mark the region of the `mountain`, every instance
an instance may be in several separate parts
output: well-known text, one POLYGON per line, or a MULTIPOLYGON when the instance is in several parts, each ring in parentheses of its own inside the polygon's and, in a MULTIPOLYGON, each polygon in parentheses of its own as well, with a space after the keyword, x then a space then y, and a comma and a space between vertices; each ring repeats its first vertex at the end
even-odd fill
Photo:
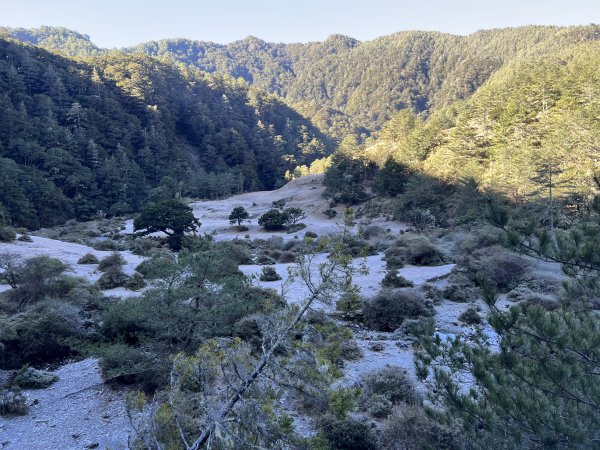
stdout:
MULTIPOLYGON (((541 54, 576 45, 580 42, 598 39, 598 26, 592 25, 584 27, 535 26, 480 31, 465 37, 435 32, 406 31, 364 42, 342 35, 332 35, 324 41, 302 44, 284 44, 268 43, 253 36, 227 45, 183 39, 172 39, 148 42, 124 50, 130 53, 138 52, 176 62, 210 73, 218 73, 240 78, 257 87, 284 98, 287 103, 306 116, 325 133, 339 141, 347 134, 368 135, 377 131, 394 112, 407 108, 427 116, 455 101, 467 98, 499 69, 514 60, 529 55, 541 54)), ((13 37, 72 55, 81 47, 80 56, 92 55, 95 48, 88 38, 74 32, 64 39, 65 29, 57 29, 55 38, 50 39, 48 27, 29 31, 5 29, 13 37)))
POLYGON ((332 143, 306 119, 273 96, 249 86, 245 82, 220 75, 210 75, 191 68, 177 67, 139 53, 130 55, 115 51, 78 61, 8 39, 0 39, 0 208, 6 210, 14 225, 30 227, 51 226, 71 218, 86 219, 100 215, 124 214, 138 210, 148 195, 170 189, 172 194, 212 198, 246 190, 270 189, 282 183, 284 171, 332 152, 332 143))
POLYGON ((495 72, 470 98, 440 109, 424 120, 407 111, 399 113, 384 125, 379 139, 362 150, 365 157, 381 166, 389 157, 445 182, 454 184, 467 180, 474 180, 481 189, 498 192, 520 205, 533 197, 547 199, 551 195, 564 201, 573 212, 582 213, 599 189, 594 180, 600 172, 598 153, 600 146, 600 41, 589 41, 517 59, 495 72))

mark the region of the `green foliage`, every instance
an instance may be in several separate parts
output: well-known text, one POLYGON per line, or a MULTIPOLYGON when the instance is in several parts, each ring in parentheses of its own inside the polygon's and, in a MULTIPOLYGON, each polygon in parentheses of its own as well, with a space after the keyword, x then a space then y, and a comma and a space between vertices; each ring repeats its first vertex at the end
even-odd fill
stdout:
POLYGON ((167 200, 158 204, 145 207, 134 221, 134 230, 141 235, 145 235, 157 232, 167 233, 169 245, 173 250, 177 251, 182 248, 184 235, 190 232, 195 233, 197 228, 202 224, 194 217, 192 208, 184 204, 177 200, 167 200))
POLYGON ((476 325, 481 324, 482 320, 476 308, 472 306, 470 306, 459 316, 459 320, 464 323, 468 325, 476 325))
POLYGON ((93 254, 92 253, 88 253, 84 255, 77 261, 77 264, 98 264, 99 262, 98 258, 93 254))
POLYGON ((399 367, 389 365, 374 372, 363 375, 362 382, 361 403, 367 406, 378 397, 388 399, 393 406, 400 403, 410 405, 419 405, 422 401, 416 390, 406 374, 405 370, 399 367))
POLYGON ((288 217, 286 213, 277 209, 271 209, 261 216, 258 220, 258 224, 267 230, 271 231, 280 230, 284 228, 288 220, 288 217))
POLYGON ((524 303, 502 313, 493 307, 494 295, 488 291, 487 296, 491 306, 490 323, 499 337, 499 349, 491 349, 489 341, 482 336, 471 345, 459 338, 443 342, 438 336, 429 342, 418 359, 419 377, 425 377, 435 363, 443 360, 444 364, 432 370, 437 392, 432 398, 435 405, 445 405, 445 419, 450 426, 460 428, 477 448, 485 447, 501 438, 508 447, 552 445, 558 448, 588 447, 594 445, 600 420, 599 400, 600 396, 595 369, 599 354, 595 343, 600 333, 600 320, 597 315, 580 308, 560 308, 548 310, 538 305, 524 303), (460 390, 457 377, 459 370, 462 378, 466 372, 472 377, 473 384, 468 392, 460 390))
POLYGON ((29 410, 27 403, 27 399, 24 394, 14 391, 6 389, 0 389, 0 416, 11 416, 26 415, 29 410))
MULTIPOLYGON (((84 61, 68 59, 35 47, 4 38, 0 42, 0 52, 5 63, 0 69, 0 77, 5 81, 0 92, 0 174, 0 200, 13 225, 34 228, 57 225, 70 218, 88 220, 101 216, 121 215, 138 211, 149 195, 151 203, 183 196, 215 198, 256 189, 270 189, 283 180, 285 172, 329 153, 333 144, 309 122, 278 99, 234 79, 174 65, 138 53, 129 55, 118 51, 104 52, 84 61)), ((17 30, 14 37, 48 47, 64 47, 83 42, 77 33, 45 28, 34 31, 17 30)), ((76 45, 69 54, 78 52, 76 45)))
POLYGON ((408 167, 391 159, 388 159, 383 167, 376 174, 373 181, 373 191, 380 195, 385 195, 393 197, 403 192, 405 184, 410 173, 408 167))
POLYGON ((29 367, 25 367, 18 371, 10 381, 15 385, 22 389, 45 389, 60 379, 57 376, 50 372, 39 370, 29 367))
POLYGON ((99 271, 105 272, 110 269, 117 268, 121 268, 125 264, 125 260, 122 255, 118 252, 113 252, 111 255, 104 258, 99 262, 98 267, 99 271))
POLYGON ((38 256, 22 262, 12 255, 8 254, 0 255, 0 268, 4 269, 2 277, 13 289, 5 294, 21 308, 28 304, 36 303, 44 297, 49 296, 62 294, 65 287, 69 287, 63 283, 64 279, 63 273, 68 270, 68 266, 61 261, 47 256, 38 256))
POLYGON ((114 265, 109 267, 105 270, 97 281, 98 288, 103 290, 126 286, 131 280, 129 276, 124 273, 121 267, 122 266, 114 265))
POLYGON ((273 267, 269 266, 265 266, 264 268, 263 266, 260 276, 260 281, 269 282, 281 280, 281 277, 273 267))
POLYGON ((383 278, 381 283, 384 288, 400 288, 413 287, 414 283, 400 275, 397 270, 388 270, 383 278))
POLYGON ((343 450, 373 450, 376 448, 375 437, 368 424, 355 419, 346 417, 339 419, 334 416, 326 416, 321 419, 320 425, 324 435, 329 442, 332 448, 343 450))
POLYGON ((247 221, 249 218, 249 213, 241 206, 239 206, 234 208, 228 218, 228 219, 231 225, 232 224, 237 223, 238 227, 242 227, 242 222, 247 221))
POLYGON ((364 324, 369 327, 381 331, 393 331, 400 327, 405 319, 414 319, 422 316, 426 317, 434 314, 433 308, 423 297, 418 291, 405 289, 401 290, 383 290, 373 298, 365 301, 363 308, 364 324))
POLYGON ((16 238, 16 232, 10 227, 9 227, 4 226, 0 227, 0 242, 8 243, 14 241, 16 238))

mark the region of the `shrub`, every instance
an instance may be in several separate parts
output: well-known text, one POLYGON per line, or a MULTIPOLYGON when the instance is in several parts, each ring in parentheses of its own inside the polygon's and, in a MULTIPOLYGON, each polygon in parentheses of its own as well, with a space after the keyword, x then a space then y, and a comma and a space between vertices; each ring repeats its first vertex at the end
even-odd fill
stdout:
POLYGON ((365 325, 373 329, 380 331, 394 331, 402 324, 405 319, 414 319, 420 317, 427 317, 433 315, 433 308, 418 291, 412 290, 392 290, 384 289, 372 299, 365 302, 363 306, 363 313, 365 325))
POLYGON ((146 285, 143 275, 138 272, 133 272, 135 273, 131 276, 129 278, 125 284, 124 287, 128 289, 133 291, 137 291, 144 288, 146 285))
POLYGON ((267 266, 262 268, 262 272, 260 276, 260 281, 269 282, 281 280, 281 277, 276 271, 273 267, 267 266))
POLYGON ((459 316, 459 320, 467 325, 471 325, 480 324, 482 320, 475 307, 470 306, 459 316))
POLYGON ((274 265, 276 262, 273 258, 265 254, 261 254, 256 258, 255 263, 255 264, 260 265, 274 265))
POLYGON ((385 275, 381 283, 383 287, 390 288, 398 288, 413 287, 414 283, 400 275, 396 270, 388 270, 385 275))
POLYGON ((284 251, 279 255, 278 260, 279 263, 292 263, 296 261, 296 255, 292 252, 288 251, 284 251))
POLYGON ((170 373, 169 362, 156 358, 155 354, 122 344, 115 344, 103 349, 101 353, 102 358, 100 363, 103 376, 106 381, 118 381, 125 384, 139 384, 144 389, 151 391, 162 385, 166 382, 166 377, 170 373))
POLYGON ((116 288, 125 286, 129 281, 130 277, 123 272, 121 266, 115 265, 117 266, 110 266, 101 276, 97 282, 97 287, 103 290, 116 288))
POLYGON ((115 251, 119 250, 119 248, 118 244, 114 241, 110 239, 104 239, 100 240, 96 240, 96 241, 92 243, 92 248, 99 251, 115 251))
POLYGON ((368 404, 370 398, 374 396, 380 396, 388 400, 393 404, 403 403, 412 405, 421 403, 421 399, 411 382, 406 375, 405 370, 399 367, 388 365, 376 371, 362 376, 362 384, 363 388, 361 396, 363 404, 368 404))
POLYGON ((284 228, 287 221, 287 215, 283 212, 276 209, 271 209, 261 216, 258 220, 258 224, 268 231, 285 229, 284 228))
POLYGON ((397 243, 401 249, 400 253, 405 263, 420 266, 440 265, 445 263, 446 259, 443 253, 424 236, 416 236, 411 238, 403 237, 397 243))
POLYGON ((308 231, 304 234, 305 240, 306 238, 311 239, 316 239, 318 236, 318 234, 312 231, 308 231))
POLYGON ((10 227, 0 227, 0 242, 5 242, 5 243, 14 241, 16 238, 16 232, 10 227))
POLYGON ((284 199, 280 199, 272 202, 272 207, 275 208, 280 209, 284 207, 286 203, 286 200, 284 199))
POLYGON ((63 291, 64 286, 61 281, 65 279, 64 273, 69 267, 61 261, 47 256, 39 256, 31 258, 22 263, 17 262, 16 260, 10 261, 11 256, 7 255, 2 258, 1 264, 4 270, 2 276, 14 289, 8 292, 10 296, 21 307, 28 303, 33 303, 38 301, 47 296, 58 295, 63 291))
POLYGON ((401 269, 404 265, 404 250, 396 246, 392 246, 385 250, 383 260, 386 261, 386 268, 389 270, 401 269))
POLYGON ((286 225, 291 228, 296 226, 300 224, 299 221, 306 218, 306 214, 301 208, 297 207, 286 208, 283 212, 286 216, 286 225))
POLYGON ((422 317, 415 319, 407 319, 401 324, 400 331, 405 334, 419 339, 432 336, 435 332, 436 326, 435 319, 432 317, 422 317))
POLYGON ((288 234, 294 233, 306 228, 307 225, 303 223, 296 223, 298 224, 290 225, 288 226, 287 231, 288 234))
POLYGON ((444 289, 442 293, 445 298, 452 301, 461 303, 464 302, 471 302, 477 299, 478 290, 475 284, 464 274, 453 271, 448 281, 448 285, 444 289))
POLYGON ((364 421, 360 421, 350 418, 338 418, 333 415, 327 415, 321 419, 320 425, 324 435, 331 445, 331 448, 342 450, 374 450, 376 447, 375 442, 375 438, 369 426, 364 421))
POLYGON ((159 244, 158 240, 151 238, 137 238, 133 243, 131 250, 133 254, 141 256, 149 256, 158 248, 159 244))
POLYGON ((330 219, 332 219, 336 217, 337 215, 337 211, 333 209, 329 208, 325 210, 324 209, 323 214, 330 219))
POLYGON ((369 239, 382 236, 386 233, 385 229, 379 225, 375 224, 371 224, 366 227, 363 233, 363 236, 365 239, 369 239))
POLYGON ((81 308, 69 303, 58 300, 44 300, 23 312, 12 317, 11 327, 14 333, 12 337, 10 334, 0 342, 4 347, 4 351, 0 351, 0 366, 8 368, 17 368, 27 364, 43 364, 65 358, 74 354, 78 340, 85 335, 84 319, 81 308))
POLYGON ((106 257, 99 262, 98 269, 104 272, 110 269, 118 268, 122 267, 125 263, 125 261, 120 253, 116 252, 106 257))
POLYGON ((336 310, 346 313, 356 313, 362 306, 362 299, 358 292, 353 290, 349 290, 344 292, 336 302, 336 310))
POLYGON ((431 449, 453 449, 468 448, 456 435, 427 416, 422 407, 416 406, 396 406, 391 412, 383 423, 380 432, 379 443, 381 450, 431 449))
POLYGON ((470 261, 470 266, 477 276, 487 279, 500 292, 507 292, 517 286, 519 282, 523 280, 525 275, 529 268, 529 262, 522 257, 503 248, 498 246, 494 246, 475 253, 470 261))
POLYGON ((436 223, 436 218, 434 214, 433 215, 429 209, 414 208, 407 211, 403 213, 403 219, 411 225, 412 227, 421 232, 430 228, 435 227, 436 223))
POLYGON ((11 382, 22 389, 43 389, 48 387, 59 379, 57 376, 50 372, 39 370, 30 367, 26 367, 17 372, 11 382))
POLYGON ((99 262, 98 258, 93 254, 92 253, 88 253, 84 255, 77 261, 77 264, 98 264, 99 262))
POLYGON ((18 241, 25 242, 31 242, 33 241, 31 237, 27 234, 21 234, 17 239, 18 241))
POLYGON ((0 416, 24 415, 28 413, 29 409, 27 405, 26 398, 22 393, 6 389, 0 389, 0 416))

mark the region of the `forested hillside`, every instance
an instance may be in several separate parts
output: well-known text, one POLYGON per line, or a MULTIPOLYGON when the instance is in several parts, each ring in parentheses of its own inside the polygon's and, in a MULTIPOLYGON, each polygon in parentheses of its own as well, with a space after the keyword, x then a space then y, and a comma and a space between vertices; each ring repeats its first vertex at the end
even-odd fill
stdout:
POLYGON ((0 40, 0 201, 14 225, 31 227, 50 226, 72 217, 83 220, 103 214, 114 215, 136 211, 149 195, 190 195, 198 197, 215 197, 253 189, 272 188, 281 182, 285 171, 301 162, 307 162, 332 150, 329 141, 305 119, 273 96, 248 86, 245 82, 218 75, 212 76, 190 68, 178 68, 141 54, 128 55, 118 52, 110 52, 83 62, 65 58, 30 45, 24 45, 8 40, 0 40))
MULTIPOLYGON (((598 26, 568 27, 535 26, 481 31, 467 36, 415 31, 401 32, 363 43, 346 36, 332 35, 326 41, 303 44, 274 44, 252 37, 226 45, 182 39, 173 39, 144 43, 128 50, 183 63, 210 73, 219 73, 241 78, 257 87, 285 98, 288 103, 308 117, 324 132, 338 140, 349 134, 369 134, 377 130, 397 110, 408 108, 427 115, 457 100, 467 98, 497 70, 508 62, 523 56, 549 53, 574 46, 579 42, 599 39, 598 26)), ((74 33, 65 39, 65 29, 58 29, 52 38, 47 28, 32 30, 7 30, 16 38, 70 54, 89 55, 97 51, 87 37, 74 33)))
POLYGON ((553 54, 530 57, 510 64, 500 70, 469 99, 438 110, 426 122, 407 111, 399 113, 383 127, 381 137, 375 144, 364 149, 365 158, 382 166, 389 157, 450 183, 473 179, 484 189, 490 189, 503 194, 514 201, 522 203, 533 197, 546 198, 552 186, 554 196, 567 197, 574 207, 580 207, 595 188, 593 177, 599 169, 598 152, 600 145, 600 76, 597 69, 600 64, 600 42, 587 42, 553 54))

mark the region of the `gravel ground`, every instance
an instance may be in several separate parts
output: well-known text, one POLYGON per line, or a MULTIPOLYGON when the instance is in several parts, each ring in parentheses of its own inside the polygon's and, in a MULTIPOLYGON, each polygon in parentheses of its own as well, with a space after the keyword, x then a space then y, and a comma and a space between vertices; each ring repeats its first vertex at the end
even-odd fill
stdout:
POLYGON ((63 450, 91 448, 118 450, 127 448, 127 439, 131 428, 126 415, 124 402, 121 394, 112 390, 103 384, 98 363, 96 359, 87 359, 82 361, 65 365, 54 372, 60 379, 47 389, 25 391, 30 407, 30 413, 24 417, 0 418, 0 448, 13 450, 63 450))

